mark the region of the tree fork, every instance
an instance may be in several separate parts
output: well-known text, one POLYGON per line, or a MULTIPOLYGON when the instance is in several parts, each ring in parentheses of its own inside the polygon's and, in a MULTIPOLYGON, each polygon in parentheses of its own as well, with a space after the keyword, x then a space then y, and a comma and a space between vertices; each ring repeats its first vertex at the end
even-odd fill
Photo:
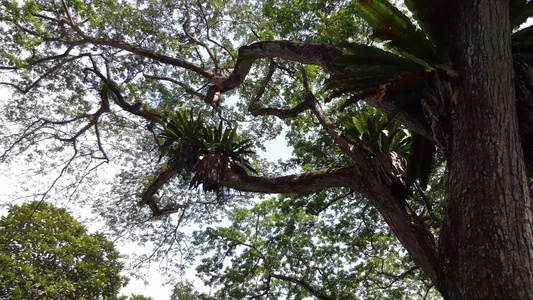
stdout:
POLYGON ((443 37, 449 41, 448 56, 461 77, 452 84, 457 96, 451 104, 452 121, 449 167, 449 174, 440 243, 440 270, 438 288, 446 299, 533 299, 533 242, 531 202, 519 134, 515 103, 515 94, 510 41, 509 2, 498 0, 454 1, 447 6, 455 8, 445 23, 454 24, 443 37))

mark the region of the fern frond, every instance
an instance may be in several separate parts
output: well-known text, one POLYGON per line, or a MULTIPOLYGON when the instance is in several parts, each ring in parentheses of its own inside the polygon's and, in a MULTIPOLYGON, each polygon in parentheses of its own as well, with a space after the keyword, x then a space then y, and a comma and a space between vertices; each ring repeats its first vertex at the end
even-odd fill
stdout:
POLYGON ((529 17, 533 17, 533 1, 519 0, 510 0, 510 14, 511 28, 514 29, 526 22, 529 17))
POLYGON ((434 45, 427 37, 425 33, 417 29, 415 25, 411 22, 409 18, 402 13, 393 5, 385 0, 360 0, 358 3, 363 12, 359 14, 372 28, 374 32, 372 36, 378 40, 386 42, 385 45, 386 48, 394 48, 401 52, 409 53, 423 60, 430 65, 435 64, 436 54, 436 50, 434 45))

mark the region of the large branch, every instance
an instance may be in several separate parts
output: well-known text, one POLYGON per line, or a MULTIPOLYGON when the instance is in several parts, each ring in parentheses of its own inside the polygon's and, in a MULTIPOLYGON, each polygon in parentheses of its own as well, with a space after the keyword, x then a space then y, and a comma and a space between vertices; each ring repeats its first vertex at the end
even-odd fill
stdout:
MULTIPOLYGON (((334 187, 345 187, 349 185, 353 167, 337 167, 335 168, 328 168, 306 173, 294 175, 272 178, 258 177, 238 174, 233 172, 231 169, 223 170, 218 179, 217 184, 236 190, 248 192, 265 193, 298 193, 307 194, 334 187)), ((159 175, 155 181, 147 188, 142 197, 141 204, 148 204, 155 215, 161 215, 161 210, 156 204, 153 197, 162 186, 178 173, 181 167, 171 167, 159 175)), ((199 171, 206 171, 198 164, 191 164, 190 168, 199 171)))
MULTIPOLYGON (((56 22, 63 26, 69 26, 83 39, 75 41, 57 40, 70 46, 87 44, 102 45, 124 50, 156 61, 186 69, 196 73, 205 78, 212 84, 206 93, 205 100, 208 104, 217 105, 216 100, 220 94, 238 87, 244 80, 256 60, 263 58, 279 58, 301 63, 321 66, 328 74, 336 74, 344 72, 344 68, 333 63, 334 59, 344 54, 343 50, 331 45, 318 43, 309 43, 290 41, 263 41, 239 48, 238 58, 233 71, 228 77, 222 78, 194 63, 186 60, 157 53, 153 51, 132 45, 124 42, 91 37, 69 18, 57 18, 41 15, 35 15, 49 21, 56 22)), ((412 110, 404 109, 404 100, 385 98, 385 101, 378 101, 376 97, 369 97, 364 100, 387 115, 394 114, 396 119, 409 128, 433 140, 430 127, 419 109, 412 110)), ((38 37, 39 33, 30 32, 38 37)), ((43 39, 50 40, 49 36, 43 39)))
MULTIPOLYGON (((207 92, 205 100, 208 103, 214 103, 213 99, 217 93, 223 93, 238 87, 244 80, 248 74, 254 62, 259 59, 266 58, 279 58, 304 64, 317 65, 322 67, 328 73, 332 75, 344 72, 344 67, 334 64, 332 60, 344 54, 342 50, 332 45, 316 43, 309 43, 290 41, 264 41, 241 47, 238 53, 238 58, 233 71, 231 75, 223 79, 217 78, 219 81, 213 81, 207 92)), ((405 106, 405 99, 398 99, 386 98, 382 101, 378 101, 377 97, 369 97, 362 100, 364 100, 384 113, 389 115, 394 113, 396 119, 409 128, 419 133, 432 140, 433 138, 429 125, 425 119, 423 114, 417 105, 405 106)))
POLYGON ((347 187, 353 175, 353 167, 333 167, 317 170, 312 172, 273 178, 268 178, 243 175, 235 173, 230 170, 223 171, 220 179, 219 184, 229 188, 241 191, 261 193, 294 193, 307 194, 320 191, 328 188, 337 187, 347 187))
POLYGON ((133 46, 126 43, 121 42, 102 39, 96 39, 86 36, 83 37, 89 42, 96 45, 105 45, 124 50, 138 55, 144 57, 152 59, 156 61, 175 66, 190 70, 213 82, 217 82, 219 79, 216 75, 204 69, 200 66, 194 63, 184 60, 156 53, 149 50, 138 47, 133 46))
POLYGON ((298 117, 297 116, 308 109, 309 109, 310 104, 307 100, 301 103, 290 109, 265 108, 257 108, 250 109, 250 113, 255 117, 261 115, 275 116, 283 120, 285 119, 298 117))
MULTIPOLYGON (((333 124, 325 113, 308 86, 306 73, 303 72, 304 85, 306 89, 306 100, 299 105, 301 111, 310 108, 322 126, 339 147, 356 162, 357 167, 351 169, 348 175, 351 183, 350 188, 360 193, 372 203, 381 214, 400 241, 409 252, 417 264, 423 269, 433 282, 437 282, 438 263, 436 242, 432 234, 428 230, 424 223, 409 206, 403 196, 395 195, 390 187, 382 183, 374 171, 372 165, 361 152, 351 144, 333 124)), ((276 113, 283 116, 292 114, 297 110, 296 108, 286 111, 276 111, 276 113)))
POLYGON ((217 83, 210 86, 206 97, 206 102, 211 103, 216 92, 224 93, 237 87, 242 83, 249 72, 253 64, 257 59, 266 58, 281 58, 305 64, 311 64, 320 66, 330 73, 337 73, 342 72, 343 67, 332 64, 333 59, 343 54, 343 51, 331 45, 325 44, 296 42, 290 41, 267 41, 256 43, 239 48, 237 61, 234 70, 231 75, 217 83))
POLYGON ((370 201, 379 212, 401 243, 412 257, 416 264, 420 266, 434 284, 436 284, 439 267, 437 248, 437 244, 434 237, 425 224, 409 206, 405 204, 405 199, 394 194, 390 188, 382 183, 376 176, 368 176, 367 170, 354 169, 352 180, 350 188, 357 192, 370 201))

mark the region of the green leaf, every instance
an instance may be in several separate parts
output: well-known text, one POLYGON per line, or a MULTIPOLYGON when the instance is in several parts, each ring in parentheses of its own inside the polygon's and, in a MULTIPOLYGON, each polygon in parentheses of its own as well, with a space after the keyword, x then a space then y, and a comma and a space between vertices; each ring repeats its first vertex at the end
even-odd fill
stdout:
POLYGON ((0 291, 0 295, 16 295, 14 299, 70 299, 87 298, 94 299, 115 298, 122 284, 126 282, 126 278, 119 275, 122 269, 122 264, 117 261, 118 256, 112 244, 99 234, 88 234, 83 226, 72 218, 65 210, 57 208, 39 201, 27 204, 10 206, 8 215, 0 218, 0 236, 4 237, 8 242, 0 242, 0 291), (107 281, 96 284, 96 280, 103 275, 107 281), (5 262, 9 262, 8 268, 3 267, 5 262), (22 232, 18 230, 24 228, 22 232))
POLYGON ((405 68, 420 68, 411 61, 393 53, 371 46, 364 45, 356 43, 340 43, 339 46, 346 48, 350 54, 348 55, 341 56, 335 59, 334 62, 341 65, 356 65, 379 66, 383 65, 398 66, 405 68))
POLYGON ((510 3, 510 14, 511 28, 513 29, 517 28, 525 22, 526 22, 528 18, 533 17, 533 2, 529 1, 521 0, 511 0, 510 3))
POLYGON ((422 31, 417 29, 411 22, 409 18, 399 11, 399 10, 386 0, 360 0, 358 3, 362 10, 361 17, 370 24, 373 30, 373 36, 381 41, 387 41, 384 47, 394 48, 398 51, 408 53, 422 60, 429 65, 434 65, 436 57, 436 50, 433 44, 422 31))
POLYGON ((412 14, 413 18, 416 20, 422 31, 426 33, 429 39, 434 41, 435 37, 435 33, 433 27, 432 29, 432 24, 431 20, 435 13, 435 5, 431 1, 423 0, 404 0, 404 3, 409 10, 412 14))

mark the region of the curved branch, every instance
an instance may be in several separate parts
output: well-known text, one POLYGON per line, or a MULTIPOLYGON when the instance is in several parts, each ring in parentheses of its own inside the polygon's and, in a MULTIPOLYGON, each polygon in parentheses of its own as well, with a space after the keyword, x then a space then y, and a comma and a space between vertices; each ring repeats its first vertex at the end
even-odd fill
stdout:
POLYGON ((378 210, 398 239, 412 257, 416 264, 426 273, 433 283, 437 283, 437 276, 439 268, 437 245, 435 238, 421 219, 406 204, 405 199, 396 197, 391 189, 385 185, 375 176, 368 176, 364 170, 358 170, 354 169, 354 174, 351 189, 360 193, 364 197, 369 200, 374 207, 378 210))
MULTIPOLYGON (((349 178, 353 180, 350 188, 358 192, 371 201, 381 214, 401 242, 413 257, 414 261, 423 268, 434 284, 437 282, 437 276, 438 264, 435 238, 428 230, 424 223, 412 210, 407 204, 404 198, 399 199, 392 191, 389 187, 381 183, 378 177, 374 174, 372 165, 365 156, 352 145, 342 134, 329 119, 316 99, 310 90, 306 78, 304 71, 304 85, 306 88, 306 99, 302 104, 302 106, 306 103, 318 119, 320 123, 337 145, 356 162, 357 167, 352 169, 352 173, 349 178)), ((294 111, 285 111, 284 114, 294 113, 294 111)), ((271 112, 275 113, 280 111, 273 110, 271 112)), ((393 107, 394 103, 388 105, 393 107)), ((382 104, 387 101, 381 101, 382 104)), ((398 110, 395 107, 393 111, 398 110)))
POLYGON ((199 5, 198 6, 199 9, 201 13, 206 26, 206 34, 207 40, 224 50, 233 58, 231 59, 235 59, 235 58, 229 49, 228 49, 224 46, 214 40, 211 39, 210 34, 210 25, 204 10, 200 2, 201 1, 197 1, 199 5))
POLYGON ((411 274, 416 270, 420 268, 421 267, 417 266, 412 267, 401 274, 399 275, 392 274, 384 271, 382 266, 381 274, 385 275, 386 276, 394 278, 388 285, 382 287, 384 290, 389 288, 398 281, 405 277, 406 276, 411 274))
POLYGON ((270 276, 277 279, 285 281, 291 282, 305 289, 306 290, 318 299, 323 300, 331 300, 335 299, 327 295, 320 292, 315 289, 307 282, 303 280, 301 280, 288 276, 272 273, 271 272, 270 276))
MULTIPOLYGON (((241 191, 261 193, 299 193, 306 194, 316 192, 327 188, 348 186, 352 172, 353 167, 339 167, 335 168, 328 168, 302 174, 271 178, 257 177, 245 175, 241 175, 230 171, 223 172, 218 183, 226 187, 241 191)), ((156 178, 143 194, 140 204, 149 206, 155 216, 174 213, 178 208, 182 208, 189 205, 185 204, 181 205, 177 204, 173 205, 171 209, 163 209, 159 208, 154 198, 158 190, 180 171, 180 168, 174 167, 166 170, 156 178)))
POLYGON ((148 188, 142 196, 140 204, 149 204, 150 200, 151 200, 153 195, 166 183, 174 176, 180 171, 176 168, 169 168, 159 175, 156 179, 148 188))
MULTIPOLYGON (((229 169, 222 172, 217 183, 222 186, 241 191, 261 193, 299 193, 306 194, 316 192, 327 188, 338 187, 345 187, 350 184, 352 173, 352 167, 337 167, 323 169, 312 172, 274 178, 268 178, 243 175, 235 173, 229 169)), ((167 214, 175 212, 176 206, 168 211, 160 209, 154 200, 154 196, 160 188, 164 185, 182 169, 178 167, 170 167, 159 175, 150 185, 143 194, 140 203, 141 205, 145 204, 149 206, 154 215, 158 215, 167 214)), ((189 166, 194 169, 201 169, 200 165, 189 166)))
POLYGON ((348 187, 353 176, 353 167, 332 167, 301 174, 285 176, 274 178, 268 178, 237 174, 229 170, 223 171, 220 177, 219 184, 226 187, 240 191, 262 193, 294 193, 307 194, 319 191, 327 188, 340 187, 348 187))
POLYGON ((215 55, 209 46, 205 43, 197 38, 193 36, 189 33, 187 28, 188 26, 189 20, 187 19, 185 23, 184 23, 182 27, 185 34, 192 42, 203 47, 205 49, 213 63, 215 67, 215 73, 218 73, 219 65, 217 57, 215 55))
MULTIPOLYGON (((100 138, 98 127, 98 122, 101 116, 105 113, 110 112, 109 102, 107 98, 102 97, 102 103, 99 109, 93 114, 80 116, 70 120, 62 121, 51 121, 45 120, 46 123, 53 124, 67 124, 81 118, 91 118, 91 121, 86 125, 70 138, 65 138, 57 137, 58 141, 69 142, 75 142, 76 139, 83 134, 92 127, 94 126, 96 133, 98 146, 106 160, 107 156, 103 150, 100 138)), ((105 88, 103 88, 100 94, 105 93, 105 88)))
POLYGON ((238 58, 232 74, 226 78, 214 83, 209 87, 205 101, 208 103, 213 103, 213 98, 216 92, 223 93, 235 88, 241 84, 249 72, 253 63, 258 59, 265 58, 281 58, 305 64, 311 64, 321 66, 329 73, 341 73, 345 68, 332 64, 333 59, 343 54, 343 51, 331 45, 326 44, 285 41, 264 41, 241 47, 238 52, 238 58))
POLYGON ((175 58, 160 54, 155 53, 151 51, 120 42, 100 39, 96 39, 85 36, 85 39, 93 44, 100 45, 105 45, 124 50, 138 55, 144 57, 148 58, 167 64, 187 69, 194 72, 203 77, 213 82, 217 82, 219 80, 217 76, 198 65, 181 59, 175 58))
POLYGON ((89 54, 89 56, 93 65, 93 69, 86 69, 86 71, 90 71, 94 73, 105 83, 107 88, 103 90, 100 94, 103 100, 108 101, 107 90, 109 89, 115 95, 114 99, 116 104, 126 111, 135 115, 137 115, 153 122, 162 123, 166 120, 158 114, 152 113, 144 109, 142 105, 132 105, 125 101, 125 100, 113 81, 109 79, 100 72, 97 67, 95 62, 89 54))
POLYGON ((169 168, 159 175, 156 179, 148 188, 144 193, 141 199, 140 203, 141 205, 146 204, 150 207, 154 215, 161 215, 161 210, 154 201, 153 197, 158 190, 165 184, 174 176, 178 173, 179 169, 175 168, 169 168))
MULTIPOLYGON (((36 60, 32 61, 30 60, 33 58, 29 58, 27 62, 29 66, 32 66, 37 65, 44 62, 57 60, 68 57, 74 46, 70 46, 61 54, 60 54, 52 56, 40 58, 36 60)), ((14 70, 21 69, 18 67, 6 67, 0 66, 0 70, 14 70)), ((77 56, 73 58, 78 58, 82 56, 77 56)))
POLYGON ((343 151, 355 161, 359 168, 368 171, 372 170, 372 165, 365 155, 352 143, 351 143, 333 123, 325 113, 312 92, 309 87, 305 70, 302 70, 304 84, 306 91, 306 102, 309 102, 309 107, 328 134, 335 142, 339 147, 343 151))

